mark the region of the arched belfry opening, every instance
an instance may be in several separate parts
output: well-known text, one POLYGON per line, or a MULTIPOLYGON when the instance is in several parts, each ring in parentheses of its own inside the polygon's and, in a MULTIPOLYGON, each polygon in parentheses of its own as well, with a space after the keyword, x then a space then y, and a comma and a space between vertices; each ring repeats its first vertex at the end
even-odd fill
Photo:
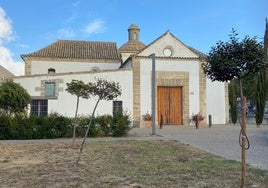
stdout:
POLYGON ((134 24, 131 24, 128 30, 129 36, 129 42, 131 40, 135 40, 139 41, 140 39, 139 34, 140 36, 140 30, 138 26, 134 24))
POLYGON ((123 63, 130 55, 136 54, 143 50, 146 46, 141 42, 140 41, 140 31, 139 27, 135 24, 131 24, 128 29, 128 41, 121 46, 118 51, 118 52, 121 57, 123 63))

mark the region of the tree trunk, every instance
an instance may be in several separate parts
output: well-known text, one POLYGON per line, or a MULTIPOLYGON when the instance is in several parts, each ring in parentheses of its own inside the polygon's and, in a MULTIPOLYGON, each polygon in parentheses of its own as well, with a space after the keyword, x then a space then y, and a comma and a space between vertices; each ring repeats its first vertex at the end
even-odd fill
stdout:
POLYGON ((76 134, 77 120, 78 109, 79 105, 79 95, 77 98, 77 103, 76 107, 75 116, 73 128, 73 143, 74 145, 76 134))
POLYGON ((98 101, 97 101, 95 106, 91 117, 89 123, 84 137, 81 145, 79 153, 77 159, 75 163, 78 164, 80 160, 80 159, 83 149, 86 139, 87 138, 90 127, 91 124, 94 117, 95 112, 97 107, 100 100, 100 99, 99 97, 98 101))
POLYGON ((246 186, 246 154, 245 149, 246 151, 246 137, 247 139, 246 132, 246 112, 247 108, 246 103, 246 99, 243 95, 243 93, 242 82, 240 78, 239 81, 240 88, 241 102, 241 113, 242 117, 241 128, 240 136, 242 137, 241 154, 241 160, 242 164, 241 173, 241 188, 245 188, 246 186))
POLYGON ((242 120, 241 131, 242 141, 241 160, 242 164, 241 173, 241 188, 246 188, 246 138, 247 140, 246 133, 246 107, 246 97, 243 97, 241 101, 242 101, 242 120))

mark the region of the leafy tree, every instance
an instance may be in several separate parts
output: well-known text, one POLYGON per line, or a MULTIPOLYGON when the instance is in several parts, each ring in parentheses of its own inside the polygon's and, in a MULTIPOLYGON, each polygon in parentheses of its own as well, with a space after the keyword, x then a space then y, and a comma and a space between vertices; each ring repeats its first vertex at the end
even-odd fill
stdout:
MULTIPOLYGON (((246 96, 248 100, 250 100, 252 105, 254 105, 256 103, 255 100, 256 91, 254 87, 251 86, 256 86, 257 82, 257 75, 259 75, 255 73, 251 73, 249 74, 241 80, 242 82, 243 88, 243 92, 244 96, 246 96)), ((236 84, 237 82, 236 87, 237 87, 236 89, 238 95, 239 93, 239 81, 240 80, 236 79, 236 84)))
MULTIPOLYGON (((208 78, 209 78, 213 81, 230 81, 236 78, 239 80, 241 100, 241 106, 245 109, 246 107, 242 105, 243 103, 243 91, 241 79, 245 77, 251 73, 256 73, 262 70, 266 65, 266 64, 263 60, 264 53, 262 44, 256 41, 256 37, 250 38, 247 36, 240 42, 237 37, 237 34, 235 30, 232 30, 229 42, 223 42, 221 41, 216 43, 216 46, 213 46, 210 51, 208 57, 208 63, 202 65, 204 71, 208 78)), ((242 120, 240 135, 240 140, 242 137, 242 145, 241 143, 242 151, 242 178, 241 187, 245 187, 245 141, 246 137, 245 128, 245 124, 242 120)), ((243 114, 243 119, 245 118, 245 113, 241 113, 243 114)))
POLYGON ((224 42, 220 41, 216 43, 216 46, 213 46, 210 51, 208 57, 208 63, 202 65, 204 71, 208 78, 209 78, 213 81, 229 81, 235 78, 241 79, 246 76, 250 73, 258 72, 264 68, 266 64, 263 61, 263 44, 257 41, 256 37, 250 38, 247 36, 240 42, 236 35, 238 35, 233 28, 230 38, 230 42, 224 42))
POLYGON ((252 38, 246 36, 241 42, 237 37, 238 33, 233 29, 230 35, 229 34, 230 38, 228 42, 224 42, 220 41, 216 43, 216 46, 213 46, 210 51, 208 57, 208 63, 201 65, 204 71, 208 78, 209 78, 213 81, 230 81, 234 79, 237 79, 239 83, 240 89, 241 103, 243 96, 242 79, 247 77, 251 74, 257 73, 263 69, 267 65, 263 60, 264 52, 262 43, 257 41, 256 37, 252 38))
POLYGON ((10 81, 6 82, 4 82, 0 87, 0 108, 4 110, 8 115, 23 113, 25 113, 29 103, 31 102, 30 96, 25 89, 18 84, 10 81))
POLYGON ((87 99, 90 97, 91 87, 92 87, 91 83, 87 84, 86 85, 83 81, 73 80, 69 83, 67 83, 67 87, 66 91, 73 95, 76 95, 77 99, 76 102, 76 106, 74 122, 73 129, 73 144, 75 141, 76 134, 77 118, 79 104, 79 101, 80 97, 87 99))
POLYGON ((100 78, 95 81, 97 82, 92 84, 92 89, 90 92, 92 95, 97 97, 97 101, 93 110, 92 115, 89 122, 84 138, 80 148, 80 150, 76 161, 77 165, 80 160, 80 157, 82 153, 83 149, 91 124, 92 120, 93 120, 96 109, 98 105, 101 100, 105 100, 107 101, 112 100, 121 95, 122 91, 121 92, 121 87, 119 84, 112 81, 110 81, 110 82, 104 79, 100 79, 100 78))
MULTIPOLYGON (((258 127, 260 126, 263 120, 264 114, 265 103, 268 97, 268 73, 268 69, 266 66, 266 69, 264 69, 259 73, 257 78, 256 97, 256 123, 258 127)), ((268 22, 266 18, 266 28, 264 38, 264 61, 267 65, 268 63, 268 22)))

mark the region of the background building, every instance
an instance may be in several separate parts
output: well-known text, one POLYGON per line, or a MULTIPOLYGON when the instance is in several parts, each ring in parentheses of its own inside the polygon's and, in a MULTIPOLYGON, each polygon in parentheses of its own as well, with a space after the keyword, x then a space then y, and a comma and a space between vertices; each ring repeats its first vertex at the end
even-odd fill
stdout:
MULTIPOLYGON (((65 91, 67 83, 74 79, 86 82, 93 82, 97 78, 101 78, 117 82, 122 86, 122 96, 118 97, 115 101, 102 101, 97 110, 97 115, 112 113, 114 105, 120 105, 125 110, 132 114, 134 125, 141 126, 142 119, 142 115, 148 112, 151 113, 151 91, 152 61, 151 54, 155 53, 156 71, 156 119, 159 124, 161 116, 164 124, 165 125, 187 125, 192 114, 200 112, 207 118, 202 123, 206 123, 209 113, 212 117, 213 124, 224 124, 228 122, 229 118, 228 97, 227 84, 220 82, 212 82, 206 78, 201 68, 201 64, 206 62, 206 55, 185 44, 168 31, 147 45, 140 42, 140 30, 137 25, 133 24, 128 29, 129 40, 118 49, 116 43, 108 42, 75 41, 71 40, 59 40, 35 52, 21 56, 25 63, 25 76, 14 77, 14 81, 22 85, 29 93, 32 99, 31 112, 40 115, 46 115, 50 113, 55 112, 68 116, 74 116, 76 98, 65 91)), ((87 115, 91 113, 95 103, 94 98, 89 100, 82 99, 79 111, 79 115, 87 115)))

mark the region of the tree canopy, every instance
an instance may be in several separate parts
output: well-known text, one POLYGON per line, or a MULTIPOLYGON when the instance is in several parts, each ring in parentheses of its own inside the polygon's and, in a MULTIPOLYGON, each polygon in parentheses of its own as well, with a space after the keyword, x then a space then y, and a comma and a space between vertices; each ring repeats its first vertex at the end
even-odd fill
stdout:
POLYGON ((31 101, 30 96, 26 90, 18 84, 13 82, 7 81, 9 82, 4 82, 0 87, 0 108, 4 110, 6 113, 10 115, 11 114, 24 113, 27 108, 27 107, 30 102, 31 101))
POLYGON ((250 73, 254 72, 258 72, 263 69, 266 64, 263 60, 264 54, 263 46, 261 42, 258 42, 256 37, 251 38, 247 36, 241 41, 239 41, 238 35, 234 29, 233 29, 230 35, 229 42, 224 42, 220 41, 216 43, 216 45, 212 47, 209 53, 208 58, 208 63, 203 64, 202 67, 204 71, 208 78, 209 78, 213 81, 229 81, 235 78, 241 79, 242 78, 250 73))
POLYGON ((122 92, 121 87, 119 84, 119 83, 114 82, 105 80, 106 79, 99 79, 101 78, 97 79, 96 83, 93 84, 93 90, 92 95, 96 96, 100 99, 98 100, 105 100, 107 101, 112 100, 117 97, 121 95, 122 92))
POLYGON ((75 95, 78 97, 80 97, 88 99, 90 97, 90 93, 91 91, 90 86, 93 84, 89 83, 91 84, 86 84, 82 81, 78 80, 73 80, 69 83, 67 83, 67 87, 66 92, 67 90, 70 94, 75 95))

